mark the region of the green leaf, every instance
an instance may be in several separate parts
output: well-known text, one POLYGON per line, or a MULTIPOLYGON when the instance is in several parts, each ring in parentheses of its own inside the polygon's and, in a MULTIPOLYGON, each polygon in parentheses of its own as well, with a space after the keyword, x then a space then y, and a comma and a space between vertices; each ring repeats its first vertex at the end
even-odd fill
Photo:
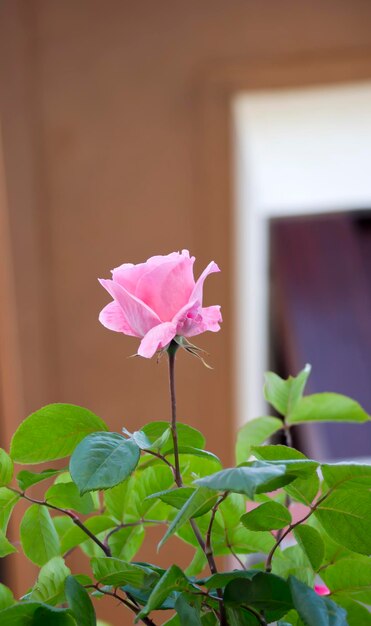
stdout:
POLYGON ((46 603, 50 605, 55 605, 61 603, 64 598, 64 584, 65 580, 70 573, 69 569, 65 564, 63 558, 58 556, 53 558, 42 567, 39 573, 37 581, 31 592, 29 599, 32 601, 36 601, 46 603))
POLYGON ((306 626, 347 626, 346 615, 345 610, 338 606, 333 602, 327 598, 321 597, 314 591, 298 580, 294 577, 290 577, 289 582, 294 606, 306 626))
POLYGON ((314 570, 318 569, 322 563, 324 556, 325 546, 320 534, 313 527, 306 525, 299 525, 294 530, 294 535, 296 540, 306 555, 314 570))
POLYGON ((326 565, 333 564, 344 558, 351 558, 360 559, 364 558, 364 557, 335 542, 324 529, 318 520, 313 515, 308 519, 307 524, 316 529, 320 534, 325 546, 324 563, 326 565))
POLYGON ((65 592, 68 603, 77 622, 78 626, 96 626, 96 618, 94 608, 89 595, 85 588, 72 576, 68 576, 65 581, 65 592))
MULTIPOLYGON (((148 434, 148 437, 145 431, 138 431, 134 432, 132 436, 134 440, 141 449, 150 449, 155 451, 160 452, 165 445, 171 437, 171 430, 168 424, 162 431, 161 435, 156 438, 156 424, 160 424, 157 421, 152 428, 152 425, 148 425, 146 429, 148 434)), ((161 422, 160 430, 165 423, 161 422)))
POLYGON ((0 583, 0 611, 9 607, 15 604, 15 600, 12 591, 7 587, 4 584, 0 583))
POLYGON ((15 604, 0 611, 0 623, 4 626, 28 626, 32 624, 34 612, 41 605, 38 603, 33 603, 24 602, 15 604))
POLYGON ((16 552, 16 548, 11 544, 2 531, 0 531, 0 558, 2 558, 16 552))
POLYGON ((194 596, 191 598, 189 594, 181 593, 178 597, 175 603, 175 608, 179 617, 180 625, 183 626, 202 626, 200 614, 200 599, 194 596))
POLYGON ((255 456, 259 459, 269 461, 301 460, 308 460, 306 456, 301 452, 293 448, 284 445, 278 444, 273 445, 253 446, 252 451, 255 456))
POLYGON ((177 565, 172 565, 160 579, 152 591, 146 604, 137 616, 137 620, 141 619, 149 614, 153 610, 159 608, 168 597, 172 591, 186 591, 189 589, 190 585, 181 569, 177 565))
MULTIPOLYGON (((240 518, 246 510, 246 500, 244 496, 240 494, 229 493, 228 498, 219 505, 215 520, 212 528, 211 541, 215 555, 230 554, 231 547, 238 554, 254 553, 261 552, 266 553, 274 546, 274 540, 270 532, 262 532, 258 533, 247 530, 240 522, 240 518)), ((189 524, 188 524, 179 529, 178 534, 183 540, 197 548, 198 544, 196 540, 193 532, 189 524)), ((197 523, 203 536, 206 535, 210 521, 211 511, 209 513, 197 519, 197 523)))
POLYGON ((17 477, 17 481, 19 486, 22 491, 26 491, 26 489, 33 485, 43 481, 60 473, 64 470, 61 469, 46 469, 39 473, 34 473, 27 470, 23 470, 18 473, 17 477))
POLYGON ((227 607, 226 612, 229 626, 259 626, 260 623, 256 617, 251 613, 244 609, 231 607, 227 607))
POLYGON ((236 462, 239 464, 248 459, 251 454, 251 450, 252 446, 256 446, 263 443, 276 432, 282 428, 282 422, 280 419, 273 417, 267 416, 265 417, 261 417, 248 421, 239 431, 237 436, 236 451, 236 462))
POLYGON ((281 620, 277 622, 277 626, 305 626, 304 622, 301 620, 296 610, 292 609, 288 614, 284 616, 283 620, 281 620))
MULTIPOLYGON (((165 503, 179 510, 180 510, 195 492, 197 488, 191 487, 183 487, 179 488, 175 488, 156 493, 151 495, 146 498, 149 499, 154 499, 158 498, 165 503)), ((206 500, 203 507, 196 511, 193 517, 198 517, 203 515, 209 511, 211 507, 210 502, 206 500)), ((214 498, 216 499, 215 493, 214 498)))
POLYGON ((233 570, 235 571, 227 572, 217 573, 210 576, 204 579, 197 581, 197 584, 204 586, 208 589, 213 589, 224 588, 231 581, 237 579, 246 578, 250 580, 258 573, 257 570, 233 570))
POLYGON ((295 410, 287 421, 291 424, 314 421, 356 422, 361 423, 369 420, 369 416, 356 401, 346 396, 334 393, 320 393, 309 395, 301 399, 295 410))
POLYGON ((123 528, 111 536, 109 540, 109 546, 114 557, 127 561, 133 559, 143 542, 145 534, 143 526, 138 526, 134 527, 123 528))
POLYGON ((1 626, 37 626, 37 625, 33 618, 35 611, 41 606, 40 603, 30 602, 21 602, 0 611, 0 620, 1 626))
POLYGON ((131 522, 149 515, 153 518, 157 509, 166 510, 165 516, 167 518, 168 508, 160 502, 147 498, 154 493, 166 490, 173 484, 174 478, 171 470, 168 466, 162 465, 161 466, 149 467, 136 472, 132 477, 130 481, 125 504, 126 514, 125 519, 129 519, 129 515, 131 522))
MULTIPOLYGON (((184 486, 192 486, 195 479, 209 475, 221 470, 222 468, 221 462, 216 457, 210 456, 206 458, 201 458, 195 455, 181 454, 180 457, 180 465, 184 486)), ((168 457, 171 462, 174 462, 174 457, 168 457)))
POLYGON ((75 620, 70 613, 68 609, 55 608, 44 605, 36 609, 33 620, 30 626, 77 626, 75 620))
POLYGON ((328 567, 321 572, 321 576, 331 592, 340 595, 350 596, 354 599, 369 605, 371 604, 371 561, 365 558, 360 560, 354 559, 343 559, 335 564, 328 567))
POLYGON ((311 371, 311 366, 307 364, 303 370, 295 377, 289 376, 287 380, 283 379, 273 372, 267 372, 265 375, 265 381, 264 392, 265 398, 279 413, 287 418, 293 413, 302 396, 306 383, 311 371))
POLYGON ((343 596, 339 596, 335 595, 334 598, 335 602, 341 606, 346 610, 347 614, 347 622, 348 626, 371 626, 371 614, 366 607, 351 599, 343 596))
POLYGON ((309 586, 313 587, 315 575, 312 567, 305 553, 304 553, 299 545, 288 546, 284 551, 277 550, 274 556, 272 566, 272 572, 285 579, 289 578, 289 576, 294 576, 302 582, 309 586))
POLYGON ((10 457, 4 450, 0 448, 0 488, 9 484, 13 476, 13 472, 14 468, 12 459, 10 457))
POLYGON ((267 463, 261 462, 257 462, 252 466, 227 469, 218 472, 209 476, 196 480, 195 484, 222 492, 227 491, 244 494, 253 499, 255 494, 270 490, 270 484, 274 479, 279 478, 285 475, 286 469, 285 465, 279 465, 273 466, 267 463))
POLYGON ((270 445, 254 447, 253 452, 257 458, 272 462, 274 461, 280 464, 285 463, 289 474, 294 470, 299 474, 301 473, 296 470, 301 470, 302 476, 300 476, 287 485, 283 485, 287 493, 296 500, 305 504, 311 504, 319 490, 319 479, 317 475, 314 471, 318 465, 316 462, 310 461, 301 452, 283 445, 270 445), (291 462, 296 460, 300 462, 297 464, 291 462), (306 463, 301 462, 306 460, 306 463))
MULTIPOLYGON (((180 446, 178 451, 180 455, 184 455, 197 456, 203 459, 207 459, 215 462, 221 465, 220 459, 214 454, 208 451, 198 448, 190 446, 180 446)), ((173 451, 169 451, 164 454, 167 458, 169 455, 173 456, 173 451)))
POLYGON ((171 619, 164 622, 163 626, 181 626, 179 618, 180 617, 176 614, 169 618, 171 619))
POLYGON ((80 497, 77 487, 72 481, 68 483, 61 483, 53 485, 49 488, 45 494, 45 499, 48 503, 61 508, 70 509, 77 511, 83 514, 90 514, 94 509, 94 503, 90 494, 86 494, 80 497))
POLYGON ((316 472, 305 478, 298 478, 288 485, 284 487, 287 494, 293 499, 308 506, 310 505, 316 497, 319 491, 320 485, 320 481, 316 472))
POLYGON ((191 487, 181 487, 179 488, 175 488, 169 489, 162 491, 157 492, 147 496, 147 499, 159 499, 163 502, 177 509, 181 509, 186 502, 196 490, 195 488, 191 487))
POLYGON ((75 621, 69 613, 69 612, 63 609, 56 609, 52 607, 48 607, 35 602, 21 602, 0 611, 0 620, 1 626, 77 626, 75 621))
POLYGON ((274 611, 274 619, 278 619, 293 607, 292 602, 291 593, 287 582, 275 575, 262 572, 258 572, 251 580, 244 578, 237 578, 227 584, 223 596, 224 600, 227 605, 238 606, 244 605, 253 607, 258 610, 270 611, 274 611))
POLYGON ((127 507, 128 494, 130 490, 130 486, 131 478, 128 478, 115 487, 109 489, 104 492, 104 500, 105 506, 109 515, 113 516, 118 523, 123 523, 127 507))
MULTIPOLYGON (((201 618, 202 626, 218 626, 217 618, 216 618, 215 614, 210 611, 205 614, 203 614, 201 618)), ((231 626, 233 626, 232 623, 231 626)))
MULTIPOLYGON (((129 593, 129 595, 135 599, 138 604, 145 606, 152 592, 150 588, 145 590, 136 588, 130 585, 125 585, 122 589, 125 593, 129 593)), ((176 598, 178 597, 178 592, 175 591, 170 593, 168 597, 164 600, 159 609, 163 610, 174 609, 175 605, 176 598)))
POLYGON ((322 474, 327 486, 330 488, 337 487, 335 488, 344 487, 348 489, 356 488, 358 489, 363 487, 370 490, 371 482, 371 466, 352 463, 338 463, 336 464, 325 464, 321 466, 322 474))
POLYGON ((227 498, 222 501, 219 505, 216 517, 217 520, 221 525, 225 531, 229 531, 238 526, 245 530, 242 525, 240 520, 242 516, 246 511, 246 498, 244 495, 235 493, 229 493, 227 498))
POLYGON ((20 524, 20 534, 24 553, 35 564, 42 566, 55 556, 59 556, 60 552, 60 548, 59 539, 49 513, 45 506, 34 504, 27 509, 20 524))
POLYGON ((91 566, 95 577, 98 582, 105 585, 111 585, 115 587, 122 586, 129 584, 141 588, 146 587, 156 579, 158 575, 149 569, 141 566, 126 562, 116 558, 108 557, 94 557, 91 561, 91 566))
POLYGON ((70 455, 78 443, 90 433, 98 431, 107 430, 107 426, 102 420, 89 410, 81 407, 69 404, 52 404, 44 407, 29 416, 21 423, 12 439, 10 455, 15 462, 26 464, 33 464, 63 458, 70 455))
POLYGON ((70 471, 72 478, 77 485, 81 494, 91 491, 105 489, 115 486, 127 478, 134 470, 138 463, 140 455, 140 450, 136 444, 116 433, 99 432, 87 436, 75 449, 70 461, 70 471))
POLYGON ((0 528, 5 534, 7 529, 8 523, 12 512, 20 497, 19 495, 6 487, 2 487, 0 490, 0 528))
POLYGON ((330 494, 317 508, 314 514, 331 538, 352 551, 367 555, 371 555, 371 537, 370 533, 371 521, 371 492, 361 489, 353 489, 349 491, 344 489, 339 489, 330 494))
POLYGON ((196 576, 200 574, 207 564, 207 559, 202 549, 196 549, 192 561, 184 571, 186 576, 189 577, 196 576))
MULTIPOLYGON (((152 422, 143 427, 141 430, 146 436, 151 443, 152 449, 156 448, 164 454, 173 450, 173 443, 170 436, 169 423, 164 421, 159 421, 155 422, 152 422), (164 441, 160 440, 164 437, 164 441)), ((178 440, 178 446, 190 446, 201 449, 205 447, 205 438, 199 431, 188 425, 180 423, 177 424, 178 440)))
POLYGON ((150 448, 154 447, 152 442, 151 441, 143 431, 135 431, 134 433, 130 433, 125 427, 121 430, 128 438, 132 439, 141 450, 152 449, 150 448))
POLYGON ((262 553, 268 553, 273 546, 274 542, 273 536, 268 532, 254 532, 244 528, 242 524, 230 530, 225 529, 224 533, 223 548, 219 545, 216 550, 216 554, 230 554, 230 545, 236 554, 262 553))
POLYGON ((208 509, 212 508, 216 502, 217 498, 214 491, 201 487, 195 491, 182 507, 170 525, 167 531, 158 546, 158 550, 162 547, 169 537, 173 535, 183 525, 189 520, 199 514, 200 510, 203 510, 208 507, 208 509))
POLYGON ((252 510, 242 516, 241 521, 247 529, 256 531, 273 530, 281 529, 290 524, 291 522, 291 515, 287 508, 277 502, 271 501, 272 502, 267 502, 252 510))
MULTIPOLYGON (((86 533, 77 526, 73 524, 63 535, 61 539, 61 551, 63 554, 84 542, 88 539, 86 533)), ((110 529, 116 526, 116 523, 109 517, 104 515, 100 515, 89 518, 83 523, 94 535, 98 535, 102 532, 110 529)))

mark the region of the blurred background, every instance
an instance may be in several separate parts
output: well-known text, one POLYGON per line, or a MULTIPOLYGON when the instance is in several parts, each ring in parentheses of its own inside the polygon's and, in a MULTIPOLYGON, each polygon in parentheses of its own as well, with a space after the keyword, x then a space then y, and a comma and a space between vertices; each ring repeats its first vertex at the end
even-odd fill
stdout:
MULTIPOLYGON (((62 401, 85 405, 104 418, 112 429, 134 429, 150 420, 169 418, 166 363, 126 358, 136 351, 136 341, 105 330, 96 319, 109 298, 96 281, 122 262, 140 262, 153 255, 188 248, 197 257, 196 274, 213 258, 223 270, 206 284, 205 304, 221 304, 224 321, 221 333, 200 337, 197 343, 208 351, 213 372, 182 353, 177 361, 179 418, 205 431, 208 448, 219 454, 226 465, 233 463, 233 440, 239 424, 266 411, 262 398, 263 371, 269 367, 286 376, 310 362, 314 368, 308 391, 339 391, 355 397, 371 412, 370 370, 371 156, 371 3, 367 0, 265 0, 135 0, 0 0, 0 289, 0 418, 1 445, 6 447, 17 424, 27 415, 46 403, 62 401)), ((371 457, 370 432, 353 426, 309 428, 298 445, 317 458, 371 457)), ((2 578, 23 594, 33 579, 32 566, 13 554, 7 559, 2 578)), ((102 604, 101 614, 122 625, 114 607, 102 604)), ((175 540, 163 556, 164 564, 174 561, 175 540)), ((143 553, 150 560, 155 557, 155 549, 147 544, 143 553)), ((175 559, 181 565, 189 554, 182 548, 175 559)))

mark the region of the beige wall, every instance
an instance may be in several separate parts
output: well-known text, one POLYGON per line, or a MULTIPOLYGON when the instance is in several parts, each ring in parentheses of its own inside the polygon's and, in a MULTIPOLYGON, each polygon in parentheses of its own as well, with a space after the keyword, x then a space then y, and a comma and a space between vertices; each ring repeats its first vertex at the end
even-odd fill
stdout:
POLYGON ((226 463, 232 461, 233 394, 231 384, 233 334, 232 271, 233 246, 231 209, 229 198, 228 126, 219 134, 218 120, 226 119, 228 100, 234 89, 243 86, 251 74, 259 84, 259 67, 262 62, 272 84, 280 84, 275 64, 295 63, 290 82, 315 81, 327 59, 339 59, 334 77, 328 68, 326 80, 360 77, 351 60, 356 56, 358 68, 371 45, 371 3, 367 0, 156 0, 2 0, 0 7, 0 99, 17 305, 12 315, 20 339, 21 385, 25 414, 50 401, 68 401, 89 406, 108 421, 113 428, 138 426, 146 421, 168 417, 166 364, 126 358, 135 351, 136 342, 105 330, 97 321, 98 311, 108 300, 96 277, 108 275, 111 268, 125 261, 137 262, 155 254, 188 247, 198 259, 197 272, 213 257, 221 266, 223 273, 210 279, 206 294, 207 304, 222 303, 225 322, 221 334, 200 337, 198 343, 209 351, 214 372, 205 369, 197 361, 180 354, 178 371, 180 418, 205 430, 209 448, 220 454, 226 463))

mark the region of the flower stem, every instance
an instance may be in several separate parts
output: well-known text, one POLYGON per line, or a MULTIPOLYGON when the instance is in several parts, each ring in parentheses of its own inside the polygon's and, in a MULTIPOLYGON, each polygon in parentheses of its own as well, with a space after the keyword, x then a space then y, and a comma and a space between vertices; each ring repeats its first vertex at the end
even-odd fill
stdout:
MULTIPOLYGON (((170 392, 171 400, 171 429, 173 441, 175 473, 174 475, 175 481, 178 487, 183 487, 183 482, 180 469, 177 429, 176 399, 175 386, 175 358, 176 352, 179 346, 173 340, 168 348, 169 364, 170 392)), ((190 524, 197 540, 207 559, 211 573, 213 574, 217 572, 217 568, 211 547, 206 545, 203 539, 195 519, 190 519, 190 524)))
POLYGON ((178 346, 173 340, 168 348, 169 366, 169 378, 170 386, 171 408, 171 430, 173 442, 175 469, 175 481, 178 487, 182 487, 182 479, 180 469, 178 440, 177 425, 176 404, 175 381, 175 359, 178 346))

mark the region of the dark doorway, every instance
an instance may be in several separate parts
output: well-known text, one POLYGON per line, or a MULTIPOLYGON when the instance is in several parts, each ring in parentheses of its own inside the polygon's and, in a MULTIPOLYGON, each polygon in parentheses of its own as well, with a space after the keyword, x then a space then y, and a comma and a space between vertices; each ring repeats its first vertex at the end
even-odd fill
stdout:
MULTIPOLYGON (((272 220, 270 230, 271 256, 270 261, 271 283, 271 367, 283 376, 296 373, 308 362, 313 366, 307 392, 333 391, 349 395, 358 401, 367 412, 371 413, 371 212, 349 213, 272 220)), ((371 423, 363 426, 347 424, 311 424, 300 430, 301 436, 297 443, 307 453, 322 458, 335 459, 371 457, 371 423)))

